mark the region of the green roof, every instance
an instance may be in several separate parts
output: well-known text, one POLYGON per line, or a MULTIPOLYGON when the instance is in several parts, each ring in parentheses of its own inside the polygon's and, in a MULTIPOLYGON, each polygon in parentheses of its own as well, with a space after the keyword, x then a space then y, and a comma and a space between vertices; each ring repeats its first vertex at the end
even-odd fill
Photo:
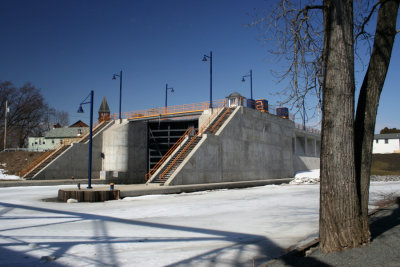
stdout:
POLYGON ((374 135, 374 139, 376 140, 377 139, 400 139, 400 133, 391 133, 387 134, 378 134, 374 135))
POLYGON ((74 138, 82 136, 89 128, 87 127, 74 127, 72 128, 55 128, 49 131, 45 136, 45 138, 74 138))

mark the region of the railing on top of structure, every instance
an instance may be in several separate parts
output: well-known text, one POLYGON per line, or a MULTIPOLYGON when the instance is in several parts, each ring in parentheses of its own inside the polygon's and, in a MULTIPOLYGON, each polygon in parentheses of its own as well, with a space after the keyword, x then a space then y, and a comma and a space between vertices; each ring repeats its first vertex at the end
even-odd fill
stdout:
POLYGON ((304 130, 304 127, 304 126, 298 123, 295 123, 295 127, 298 129, 307 131, 308 132, 316 134, 321 134, 321 131, 318 129, 317 129, 310 127, 306 126, 304 130))
MULTIPOLYGON (((122 112, 121 117, 125 119, 151 118, 166 115, 181 115, 187 113, 198 112, 203 111, 209 109, 210 102, 202 102, 200 103, 187 104, 181 105, 155 108, 143 110, 127 112, 122 112)), ((213 108, 218 108, 225 107, 226 103, 226 100, 216 100, 212 102, 213 108)), ((119 118, 119 114, 117 112, 111 116, 115 119, 119 118)))

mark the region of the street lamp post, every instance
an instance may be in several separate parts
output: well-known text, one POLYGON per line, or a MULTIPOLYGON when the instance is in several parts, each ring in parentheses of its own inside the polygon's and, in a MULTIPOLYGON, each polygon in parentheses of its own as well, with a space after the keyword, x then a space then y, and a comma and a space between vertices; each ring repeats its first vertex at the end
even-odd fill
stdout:
POLYGON ((168 90, 170 90, 172 94, 174 91, 174 90, 171 86, 169 89, 168 84, 166 84, 165 91, 165 109, 167 109, 167 96, 168 90))
POLYGON ((120 90, 119 105, 119 117, 120 123, 122 119, 121 118, 121 110, 122 94, 122 71, 121 69, 120 74, 113 74, 113 78, 111 79, 116 80, 116 77, 119 77, 120 81, 120 90))
POLYGON ((95 91, 91 90, 90 94, 81 102, 78 111, 78 113, 84 113, 84 111, 82 107, 82 105, 86 104, 90 104, 90 120, 89 139, 89 151, 88 170, 88 184, 87 189, 92 189, 91 183, 92 165, 92 139, 93 119, 93 102, 94 92, 95 91), (90 100, 87 99, 90 97, 90 100))
POLYGON ((242 82, 243 82, 247 81, 245 79, 245 77, 250 77, 250 88, 251 100, 253 100, 253 96, 252 83, 252 70, 250 70, 249 74, 242 76, 242 82))
POLYGON ((202 61, 205 62, 206 62, 208 57, 210 60, 210 104, 209 106, 211 110, 212 108, 212 51, 210 51, 210 55, 209 56, 204 54, 202 61))

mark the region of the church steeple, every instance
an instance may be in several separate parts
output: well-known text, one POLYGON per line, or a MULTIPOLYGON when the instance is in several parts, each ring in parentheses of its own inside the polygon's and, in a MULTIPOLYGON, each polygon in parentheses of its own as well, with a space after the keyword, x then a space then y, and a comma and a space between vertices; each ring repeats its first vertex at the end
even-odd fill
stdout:
POLYGON ((101 104, 98 112, 99 116, 98 118, 99 122, 103 121, 107 121, 110 120, 110 109, 109 107, 106 99, 105 96, 104 97, 101 104))

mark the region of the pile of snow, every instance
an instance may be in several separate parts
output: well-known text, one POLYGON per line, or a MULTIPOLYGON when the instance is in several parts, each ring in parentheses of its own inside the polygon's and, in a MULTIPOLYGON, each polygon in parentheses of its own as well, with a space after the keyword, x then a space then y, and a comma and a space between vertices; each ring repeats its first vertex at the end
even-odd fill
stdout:
MULTIPOLYGON (((0 169, 0 180, 18 180, 21 178, 18 176, 14 175, 10 175, 6 174, 7 171, 3 169, 0 169)), ((4 164, 3 165, 4 167, 4 164)))
POLYGON ((290 183, 291 184, 315 184, 319 183, 320 179, 320 169, 313 169, 315 170, 297 172, 295 175, 294 181, 293 179, 290 183))

